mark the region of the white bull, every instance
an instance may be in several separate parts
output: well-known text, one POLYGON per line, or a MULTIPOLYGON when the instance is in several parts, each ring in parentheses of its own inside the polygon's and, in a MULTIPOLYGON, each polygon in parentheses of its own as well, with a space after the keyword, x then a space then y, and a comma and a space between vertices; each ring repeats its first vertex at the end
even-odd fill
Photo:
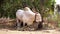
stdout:
POLYGON ((27 25, 32 25, 34 21, 34 19, 36 22, 41 22, 43 20, 41 19, 41 15, 39 13, 36 14, 36 13, 32 12, 29 7, 25 7, 24 10, 21 10, 21 9, 17 10, 17 12, 16 12, 16 18, 17 18, 17 26, 19 27, 21 22, 23 22, 24 27, 26 23, 27 25), (20 23, 18 22, 18 20, 20 20, 20 23), (35 18, 35 15, 36 15, 36 18, 35 18), (36 20, 35 19, 36 19, 36 20))

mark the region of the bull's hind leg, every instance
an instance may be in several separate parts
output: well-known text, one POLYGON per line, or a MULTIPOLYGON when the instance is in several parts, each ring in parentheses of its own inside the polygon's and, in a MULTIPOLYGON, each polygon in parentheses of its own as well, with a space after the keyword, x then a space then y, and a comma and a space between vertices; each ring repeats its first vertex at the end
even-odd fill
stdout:
POLYGON ((17 30, 21 29, 20 28, 20 22, 18 18, 17 20, 17 30))

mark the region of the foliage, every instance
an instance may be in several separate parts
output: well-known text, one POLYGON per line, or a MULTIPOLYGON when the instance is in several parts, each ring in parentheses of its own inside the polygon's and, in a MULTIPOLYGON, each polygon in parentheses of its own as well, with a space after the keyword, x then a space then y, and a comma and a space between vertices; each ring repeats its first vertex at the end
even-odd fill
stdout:
MULTIPOLYGON (((22 6, 23 2, 26 2, 30 8, 35 8, 36 10, 37 11, 41 13, 41 15, 44 15, 42 16, 47 15, 45 10, 46 10, 48 9, 46 8, 53 9, 52 6, 53 4, 54 6, 54 0, 0 0, 0 6, 1 4, 0 9, 0 17, 8 17, 8 16, 12 18, 15 18, 15 14, 18 9, 22 9, 23 8, 23 4, 22 6), (44 9, 44 10, 43 11, 43 9, 44 9)), ((48 12, 49 11, 47 11, 47 12, 48 12)))

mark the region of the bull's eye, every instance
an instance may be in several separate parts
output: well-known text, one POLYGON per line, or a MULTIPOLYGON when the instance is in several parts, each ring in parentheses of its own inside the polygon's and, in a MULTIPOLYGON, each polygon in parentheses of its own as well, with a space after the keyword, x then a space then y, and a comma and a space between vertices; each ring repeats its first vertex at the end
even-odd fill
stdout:
POLYGON ((36 23, 36 21, 33 21, 33 23, 36 23))

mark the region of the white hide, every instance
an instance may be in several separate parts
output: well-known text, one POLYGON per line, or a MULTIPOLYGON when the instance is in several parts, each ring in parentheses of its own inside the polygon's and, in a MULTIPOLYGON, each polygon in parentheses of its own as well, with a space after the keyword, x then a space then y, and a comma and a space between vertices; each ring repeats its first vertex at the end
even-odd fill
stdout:
POLYGON ((35 14, 36 13, 34 13, 27 7, 25 7, 24 10, 20 10, 20 8, 16 13, 17 20, 18 19, 21 21, 23 21, 23 23, 27 23, 27 25, 31 25, 33 23, 35 16, 34 18, 35 14))
MULTIPOLYGON (((35 18, 35 13, 34 13, 29 9, 31 8, 25 7, 24 10, 19 9, 18 11, 17 9, 16 16, 18 20, 19 18, 19 20, 24 22, 22 23, 27 23, 27 25, 32 25, 35 18)), ((36 17, 36 21, 39 22, 41 21, 41 15, 38 13, 36 17)))

